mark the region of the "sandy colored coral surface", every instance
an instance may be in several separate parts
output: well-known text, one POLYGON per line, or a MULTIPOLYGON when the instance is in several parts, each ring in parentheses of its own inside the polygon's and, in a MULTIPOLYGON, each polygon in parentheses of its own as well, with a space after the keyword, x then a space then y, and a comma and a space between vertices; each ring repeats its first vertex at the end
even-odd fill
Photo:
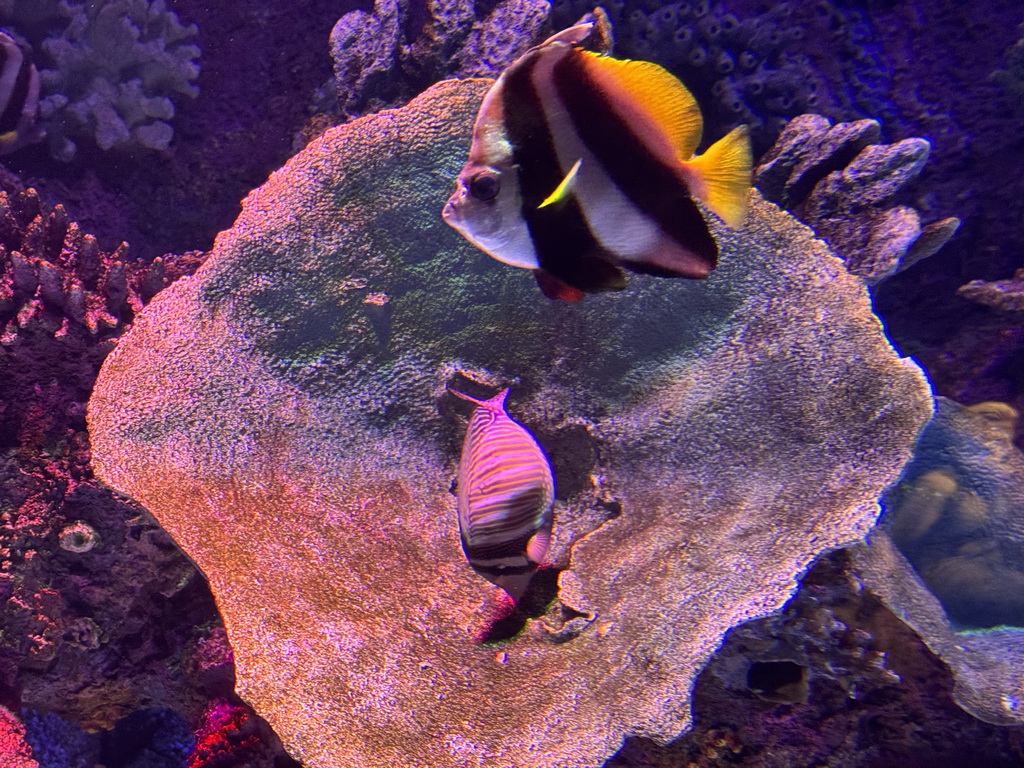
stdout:
POLYGON ((106 362, 89 407, 96 470, 104 480, 146 504, 210 578, 236 655, 239 691, 270 722, 292 752, 313 768, 420 766, 572 768, 601 765, 630 733, 671 740, 688 726, 691 684, 728 627, 778 609, 795 590, 795 578, 818 552, 862 537, 877 518, 877 496, 898 474, 932 408, 920 370, 894 353, 871 309, 866 290, 807 228, 752 193, 748 225, 737 233, 713 226, 722 248, 721 265, 706 283, 631 276, 627 290, 569 305, 544 300, 527 272, 502 265, 475 251, 438 216, 468 150, 472 122, 487 80, 440 83, 402 109, 372 115, 327 132, 247 198, 236 226, 221 235, 201 272, 159 294, 106 362), (444 389, 450 383, 479 395, 512 385, 509 412, 534 432, 552 457, 559 489, 551 564, 558 572, 558 597, 509 639, 498 590, 472 573, 460 550, 452 489, 466 412, 444 389))

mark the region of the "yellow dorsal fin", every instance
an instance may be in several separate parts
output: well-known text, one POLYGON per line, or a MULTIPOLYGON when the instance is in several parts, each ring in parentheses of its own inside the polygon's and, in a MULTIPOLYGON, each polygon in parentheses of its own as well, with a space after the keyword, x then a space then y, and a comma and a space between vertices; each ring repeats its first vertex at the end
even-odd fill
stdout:
POLYGON ((563 179, 556 188, 537 208, 543 208, 549 205, 560 202, 567 198, 571 192, 579 170, 581 165, 582 159, 578 159, 563 179))
POLYGON ((731 227, 738 228, 742 226, 745 218, 748 192, 751 186, 752 158, 748 126, 739 126, 710 147, 704 154, 686 161, 684 165, 699 177, 700 183, 692 187, 701 193, 695 195, 731 227))
POLYGON ((587 51, 579 51, 586 59, 586 65, 600 81, 608 85, 614 84, 623 89, 635 103, 647 112, 670 139, 680 161, 690 159, 700 142, 703 129, 702 115, 695 99, 682 83, 668 71, 653 62, 616 59, 587 51))

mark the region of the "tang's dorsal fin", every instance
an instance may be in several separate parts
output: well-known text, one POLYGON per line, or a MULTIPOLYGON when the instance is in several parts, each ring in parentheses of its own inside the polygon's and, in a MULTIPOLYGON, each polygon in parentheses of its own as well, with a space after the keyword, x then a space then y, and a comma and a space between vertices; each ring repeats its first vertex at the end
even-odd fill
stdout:
POLYGON ((584 57, 584 65, 595 79, 610 90, 618 89, 626 93, 631 101, 645 111, 670 140, 679 160, 685 161, 691 158, 700 142, 703 129, 702 115, 694 97, 679 80, 664 68, 652 62, 616 59, 581 50, 578 54, 584 57))
POLYGON ((550 205, 563 202, 571 193, 583 159, 578 159, 563 179, 556 188, 537 208, 543 208, 550 205))

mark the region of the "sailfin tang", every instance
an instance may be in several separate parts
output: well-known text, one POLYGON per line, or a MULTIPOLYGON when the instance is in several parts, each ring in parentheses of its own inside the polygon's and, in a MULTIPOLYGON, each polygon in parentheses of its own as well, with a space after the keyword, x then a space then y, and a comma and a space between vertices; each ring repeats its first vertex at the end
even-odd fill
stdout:
POLYGON ((669 139, 679 158, 685 160, 692 157, 702 137, 703 121, 699 107, 694 97, 676 77, 659 65, 644 61, 622 60, 583 51, 585 69, 609 92, 624 91, 633 103, 644 110, 669 139))
POLYGON ((742 227, 746 213, 748 192, 751 186, 752 160, 748 126, 739 126, 709 148, 704 154, 685 161, 684 165, 699 177, 704 192, 697 196, 732 228, 742 227))

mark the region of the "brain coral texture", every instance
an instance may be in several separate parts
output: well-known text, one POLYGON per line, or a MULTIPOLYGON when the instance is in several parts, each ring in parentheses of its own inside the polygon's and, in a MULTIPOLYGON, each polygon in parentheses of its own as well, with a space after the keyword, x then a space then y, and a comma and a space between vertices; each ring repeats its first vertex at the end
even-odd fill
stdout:
POLYGON ((632 276, 628 291, 569 305, 544 300, 528 273, 503 266, 472 249, 438 215, 468 149, 473 118, 490 81, 441 82, 400 110, 379 113, 326 132, 247 198, 240 217, 195 277, 176 282, 149 305, 105 364, 89 407, 95 466, 103 479, 145 504, 209 576, 236 655, 239 692, 272 724, 292 753, 313 768, 420 766, 580 767, 601 765, 629 734, 672 740, 688 726, 691 683, 730 626, 778 609, 795 590, 795 578, 820 551, 861 538, 877 518, 877 496, 898 474, 932 408, 927 386, 917 367, 895 355, 870 307, 866 290, 806 227, 751 192, 749 223, 738 233, 714 226, 722 248, 721 266, 706 283, 632 276), (479 395, 512 385, 511 413, 534 432, 554 461, 559 493, 549 567, 528 617, 509 616, 498 590, 473 574, 460 551, 452 489, 466 410, 444 390, 449 383, 479 395))

